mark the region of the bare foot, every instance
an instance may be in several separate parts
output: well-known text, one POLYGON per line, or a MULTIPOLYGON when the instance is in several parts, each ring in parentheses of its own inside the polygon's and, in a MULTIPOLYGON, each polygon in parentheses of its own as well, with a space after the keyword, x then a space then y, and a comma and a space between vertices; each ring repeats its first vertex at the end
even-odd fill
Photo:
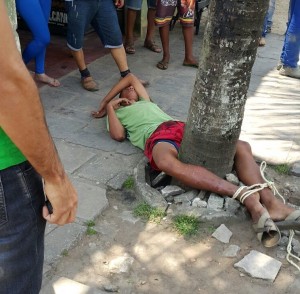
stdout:
POLYGON ((49 76, 44 73, 42 74, 35 74, 35 79, 40 82, 47 84, 50 86, 54 87, 58 87, 60 86, 60 82, 57 79, 49 77, 49 76))

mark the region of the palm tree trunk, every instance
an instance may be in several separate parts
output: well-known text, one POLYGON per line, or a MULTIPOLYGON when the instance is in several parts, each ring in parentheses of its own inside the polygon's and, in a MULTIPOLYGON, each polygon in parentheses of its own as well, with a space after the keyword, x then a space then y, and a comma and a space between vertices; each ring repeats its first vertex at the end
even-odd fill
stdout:
POLYGON ((211 0, 208 19, 200 54, 199 68, 196 78, 193 92, 184 136, 180 151, 180 159, 185 162, 203 166, 222 177, 232 169, 236 143, 239 137, 243 118, 247 92, 250 80, 251 72, 256 55, 259 39, 261 35, 263 23, 269 0, 211 0))

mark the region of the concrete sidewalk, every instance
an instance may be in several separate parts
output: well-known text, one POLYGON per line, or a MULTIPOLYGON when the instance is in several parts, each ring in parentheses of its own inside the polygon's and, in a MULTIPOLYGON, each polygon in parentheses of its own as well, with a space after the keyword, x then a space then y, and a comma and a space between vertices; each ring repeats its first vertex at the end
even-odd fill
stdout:
MULTIPOLYGON (((111 139, 106 129, 106 119, 92 119, 89 113, 97 108, 99 102, 119 78, 119 72, 113 60, 109 54, 90 64, 89 68, 94 78, 100 84, 100 91, 95 93, 87 92, 81 88, 79 75, 78 71, 74 71, 61 79, 62 86, 58 88, 42 87, 40 92, 50 130, 64 164, 73 182, 78 190, 79 198, 78 214, 75 223, 61 227, 51 225, 47 225, 46 238, 45 263, 44 272, 46 274, 56 263, 66 250, 70 249, 84 234, 86 230, 85 222, 94 219, 108 204, 106 193, 107 188, 119 189, 126 178, 133 173, 134 168, 143 156, 142 152, 127 142, 119 143, 111 139)), ((283 42, 283 36, 271 34, 267 36, 267 45, 263 48, 258 48, 257 57, 252 74, 241 137, 251 143, 255 156, 272 163, 292 163, 300 161, 300 80, 279 76, 275 68, 278 61, 283 42)), ((161 54, 156 54, 142 47, 142 40, 136 41, 136 55, 128 55, 128 62, 132 72, 141 78, 149 80, 151 84, 148 90, 154 101, 165 111, 176 119, 186 120, 196 73, 196 69, 182 66, 184 54, 184 43, 179 25, 170 35, 171 58, 168 70, 163 71, 156 68, 156 64, 161 58, 161 54)), ((195 53, 199 55, 201 36, 195 36, 195 53)))

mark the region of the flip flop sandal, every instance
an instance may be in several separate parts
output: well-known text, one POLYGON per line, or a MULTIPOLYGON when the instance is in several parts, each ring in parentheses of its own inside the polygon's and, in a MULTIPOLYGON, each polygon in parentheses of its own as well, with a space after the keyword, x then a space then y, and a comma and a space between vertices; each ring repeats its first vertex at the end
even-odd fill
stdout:
POLYGON ((157 45, 153 42, 146 43, 145 41, 144 46, 144 47, 156 53, 161 53, 162 49, 157 45))
POLYGON ((184 66, 190 67, 197 68, 199 67, 198 63, 191 64, 185 63, 183 63, 183 67, 184 66))
POLYGON ((280 231, 273 221, 270 217, 269 213, 266 210, 261 216, 258 221, 258 222, 252 225, 255 232, 259 241, 266 247, 271 247, 276 246, 279 242, 281 238, 281 234, 280 231))
POLYGON ((135 50, 134 43, 126 43, 124 47, 125 47, 125 52, 128 54, 135 54, 135 50))
POLYGON ((160 61, 159 61, 156 66, 158 66, 156 67, 162 70, 164 70, 168 69, 168 62, 160 61))

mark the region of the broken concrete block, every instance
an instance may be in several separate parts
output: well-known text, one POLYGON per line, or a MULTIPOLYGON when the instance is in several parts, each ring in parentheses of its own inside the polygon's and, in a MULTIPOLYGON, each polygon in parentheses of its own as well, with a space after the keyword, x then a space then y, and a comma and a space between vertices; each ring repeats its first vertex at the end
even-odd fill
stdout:
POLYGON ((232 232, 223 224, 221 224, 215 231, 212 235, 212 237, 213 237, 220 241, 224 243, 229 243, 229 241, 232 235, 232 232))
POLYGON ((274 281, 281 267, 282 263, 279 261, 271 257, 254 250, 250 250, 252 251, 241 260, 237 263, 233 264, 235 268, 244 273, 246 273, 252 277, 272 281, 274 281))
POLYGON ((198 197, 202 200, 203 200, 207 197, 205 196, 209 193, 207 191, 201 190, 198 195, 198 197))
POLYGON ((227 247, 224 251, 222 255, 226 257, 236 257, 238 252, 240 251, 240 247, 236 245, 229 245, 229 247, 227 247))
POLYGON ((202 200, 198 197, 196 197, 192 202, 192 206, 195 207, 200 207, 204 208, 207 207, 207 202, 203 200, 202 200))
POLYGON ((167 186, 161 190, 161 192, 163 196, 163 197, 174 196, 181 194, 185 192, 183 189, 178 186, 173 185, 169 185, 167 186))
POLYGON ((210 209, 215 210, 219 210, 223 209, 224 203, 224 198, 219 196, 216 194, 213 193, 209 196, 207 208, 210 209))
POLYGON ((300 162, 295 162, 297 163, 294 163, 291 169, 291 174, 296 176, 300 177, 300 162))
POLYGON ((197 196, 198 192, 197 190, 193 190, 189 191, 180 195, 176 196, 174 196, 174 203, 186 203, 186 202, 190 203, 192 199, 193 199, 197 196))
POLYGON ((234 174, 230 173, 231 174, 226 174, 225 179, 226 177, 226 180, 233 184, 238 186, 239 184, 239 180, 234 174))
POLYGON ((232 198, 228 197, 225 198, 224 208, 225 210, 230 212, 234 214, 239 210, 241 205, 240 206, 240 202, 232 198))

